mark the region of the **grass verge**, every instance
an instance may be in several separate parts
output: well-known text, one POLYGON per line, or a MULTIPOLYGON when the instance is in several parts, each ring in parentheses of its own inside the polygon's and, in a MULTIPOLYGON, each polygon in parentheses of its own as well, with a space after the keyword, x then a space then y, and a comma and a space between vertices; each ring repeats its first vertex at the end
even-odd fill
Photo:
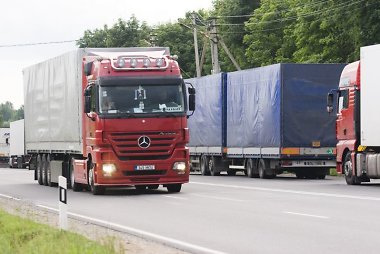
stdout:
POLYGON ((35 253, 42 254, 46 253, 69 254, 101 254, 124 253, 121 246, 119 250, 115 248, 115 239, 111 238, 105 239, 102 244, 89 240, 81 235, 53 228, 49 226, 36 223, 30 220, 11 215, 0 209, 0 252, 5 254, 10 253, 20 254, 27 253, 35 253))

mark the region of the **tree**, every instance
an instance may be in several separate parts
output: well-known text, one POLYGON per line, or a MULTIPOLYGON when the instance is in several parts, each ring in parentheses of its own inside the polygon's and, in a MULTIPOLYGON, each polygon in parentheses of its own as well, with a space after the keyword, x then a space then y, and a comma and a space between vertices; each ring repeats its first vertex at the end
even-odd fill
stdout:
POLYGON ((9 127, 9 123, 13 121, 19 120, 24 118, 24 106, 21 106, 19 109, 15 110, 12 103, 8 101, 4 103, 1 103, 0 106, 0 126, 3 127, 9 127))
POLYGON ((292 8, 294 5, 294 1, 290 0, 278 1, 262 0, 260 8, 256 9, 253 15, 246 24, 246 29, 248 34, 244 36, 244 41, 247 46, 246 53, 247 61, 253 66, 260 66, 267 65, 279 62, 288 62, 292 61, 292 56, 295 46, 293 39, 293 30, 295 23, 296 9, 292 8))
POLYGON ((130 47, 149 46, 149 37, 151 30, 145 22, 140 23, 134 15, 127 21, 120 19, 118 19, 117 23, 110 28, 106 25, 104 25, 103 29, 95 29, 94 31, 88 30, 84 31, 84 36, 78 40, 77 45, 82 48, 87 47, 130 47))
MULTIPOLYGON (((241 68, 246 68, 250 66, 245 59, 246 46, 243 42, 244 35, 248 33, 244 29, 245 22, 248 21, 250 15, 260 6, 260 0, 216 0, 213 5, 215 10, 210 15, 217 18, 217 24, 218 34, 223 40, 241 68)), ((220 49, 220 59, 221 69, 224 71, 234 71, 236 69, 223 49, 220 49)))

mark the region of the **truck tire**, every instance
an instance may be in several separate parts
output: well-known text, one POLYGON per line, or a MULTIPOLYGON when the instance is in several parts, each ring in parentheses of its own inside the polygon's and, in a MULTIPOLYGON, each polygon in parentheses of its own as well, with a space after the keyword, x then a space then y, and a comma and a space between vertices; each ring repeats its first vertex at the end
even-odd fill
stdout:
POLYGON ((51 159, 50 155, 48 155, 46 161, 46 181, 48 186, 52 187, 53 185, 52 181, 51 180, 51 159))
POLYGON ((73 191, 75 192, 79 192, 83 190, 83 185, 78 183, 75 181, 74 166, 74 158, 70 158, 69 164, 70 180, 70 185, 73 191))
POLYGON ((260 159, 259 162, 258 169, 259 173, 259 177, 262 179, 267 179, 268 177, 266 170, 266 164, 264 160, 262 159, 260 159))
POLYGON ((47 186, 47 165, 46 156, 44 153, 42 156, 42 181, 43 185, 47 186))
POLYGON ((42 159, 40 154, 38 154, 37 159, 37 164, 36 171, 38 184, 43 185, 42 176, 42 159))
POLYGON ((220 172, 218 172, 215 166, 215 159, 212 155, 208 160, 208 168, 210 172, 211 176, 219 176, 220 174, 220 172))
POLYGON ((253 159, 247 159, 246 166, 246 170, 247 174, 246 175, 250 178, 255 178, 259 177, 259 175, 257 169, 257 168, 253 159))
POLYGON ((202 155, 200 158, 200 170, 202 175, 210 175, 210 173, 208 167, 208 159, 206 155, 202 155))
POLYGON ((361 182, 360 178, 355 175, 353 175, 353 167, 351 157, 351 152, 348 152, 345 157, 343 163, 343 169, 345 176, 346 183, 349 185, 360 185, 361 183, 361 182))
POLYGON ((105 193, 105 188, 101 186, 96 186, 94 180, 94 176, 95 164, 93 164, 90 160, 90 168, 88 174, 88 182, 89 188, 92 194, 95 195, 101 195, 105 193))
POLYGON ((177 193, 181 191, 182 184, 170 184, 166 186, 169 193, 177 193))

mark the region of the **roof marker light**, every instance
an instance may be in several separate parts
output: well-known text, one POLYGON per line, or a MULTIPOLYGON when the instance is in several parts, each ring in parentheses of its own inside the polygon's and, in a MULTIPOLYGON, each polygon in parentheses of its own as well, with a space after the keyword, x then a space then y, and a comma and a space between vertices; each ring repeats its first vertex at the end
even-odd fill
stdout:
POLYGON ((164 63, 164 59, 162 58, 157 58, 156 61, 156 66, 158 67, 162 67, 164 63))
POLYGON ((119 58, 117 64, 118 62, 118 66, 121 68, 123 68, 125 65, 125 60, 123 58, 119 58))
POLYGON ((137 59, 133 58, 131 58, 130 61, 130 65, 133 69, 134 68, 137 66, 137 59))
POLYGON ((151 63, 149 59, 150 58, 144 58, 143 61, 143 66, 145 67, 149 67, 151 63))

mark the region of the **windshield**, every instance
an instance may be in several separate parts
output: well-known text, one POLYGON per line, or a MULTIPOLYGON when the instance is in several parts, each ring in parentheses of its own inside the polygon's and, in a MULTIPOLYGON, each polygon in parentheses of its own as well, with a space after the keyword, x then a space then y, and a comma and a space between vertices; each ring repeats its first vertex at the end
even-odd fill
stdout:
POLYGON ((112 85, 100 86, 99 91, 99 112, 102 114, 110 114, 131 113, 135 114, 158 113, 163 112, 180 113, 184 113, 184 98, 183 89, 181 84, 161 85, 145 84, 143 85, 112 85))

